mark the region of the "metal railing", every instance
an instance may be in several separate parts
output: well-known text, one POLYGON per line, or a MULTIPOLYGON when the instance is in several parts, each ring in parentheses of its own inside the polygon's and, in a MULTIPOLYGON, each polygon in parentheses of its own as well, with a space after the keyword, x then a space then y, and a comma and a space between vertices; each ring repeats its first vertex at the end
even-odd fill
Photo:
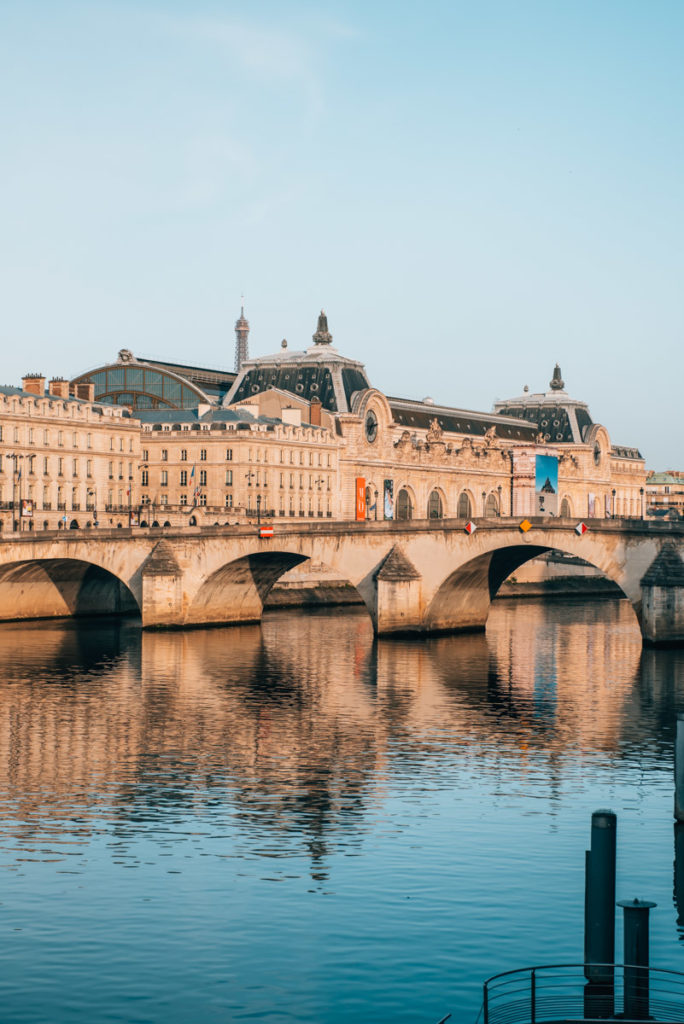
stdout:
POLYGON ((486 980, 483 987, 483 1002, 477 1020, 483 1024, 541 1024, 551 1022, 611 1020, 631 1021, 644 1019, 671 1024, 684 1024, 684 972, 651 967, 636 967, 629 965, 592 965, 614 972, 614 986, 589 985, 584 974, 585 963, 541 965, 503 972, 486 980))

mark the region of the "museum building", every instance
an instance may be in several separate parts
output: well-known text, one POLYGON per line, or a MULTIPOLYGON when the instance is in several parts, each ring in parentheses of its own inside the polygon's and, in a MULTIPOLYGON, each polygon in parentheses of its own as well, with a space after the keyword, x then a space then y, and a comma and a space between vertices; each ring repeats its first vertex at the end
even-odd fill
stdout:
MULTIPOLYGON (((148 526, 215 525, 268 517, 348 520, 550 515, 568 517, 643 516, 645 465, 637 448, 614 445, 605 427, 594 422, 586 404, 568 396, 557 366, 547 391, 500 402, 488 413, 387 395, 372 385, 362 362, 346 356, 335 348, 325 313, 320 314, 310 346, 294 351, 284 341, 273 355, 248 357, 249 325, 242 311, 236 325, 236 370, 228 371, 139 358, 124 348, 115 362, 85 372, 61 387, 69 401, 114 434, 115 448, 118 423, 125 423, 130 457, 119 476, 116 460, 105 459, 97 484, 99 518, 148 526)), ((45 495, 71 523, 70 512, 92 511, 93 495, 64 489, 54 496, 56 463, 47 462, 51 481, 32 482, 37 523, 55 524, 39 515, 45 495)), ((26 417, 37 396, 27 397, 27 377, 14 402, 14 415, 26 417)), ((1 493, 5 504, 17 500, 16 475, 1 493)), ((6 404, 0 406, 0 419, 5 424, 6 404)))

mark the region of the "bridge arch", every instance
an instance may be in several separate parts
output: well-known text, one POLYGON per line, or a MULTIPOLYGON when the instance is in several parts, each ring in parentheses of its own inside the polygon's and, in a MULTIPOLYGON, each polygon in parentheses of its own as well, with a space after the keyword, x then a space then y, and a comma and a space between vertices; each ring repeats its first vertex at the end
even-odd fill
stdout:
MULTIPOLYGON (((551 550, 558 550, 571 555, 578 555, 557 540, 552 545, 520 543, 493 548, 474 557, 450 572, 437 587, 428 605, 425 618, 425 629, 429 632, 443 632, 455 630, 481 630, 485 628, 491 603, 504 581, 522 565, 551 550)), ((624 588, 623 581, 603 566, 590 562, 620 588, 624 596, 629 599, 639 621, 640 609, 624 588)))
MULTIPOLYGON (((300 552, 271 549, 248 554, 221 565, 202 581, 189 605, 187 617, 187 625, 199 625, 256 622, 261 620, 264 604, 275 583, 286 573, 297 566, 309 561, 309 555, 300 552)), ((346 583, 355 590, 373 618, 374 608, 366 595, 347 578, 346 583)), ((345 578, 341 572, 339 578, 345 578)))
POLYGON ((129 586, 113 572, 89 561, 67 557, 53 557, 19 560, 0 566, 0 621, 10 621, 45 618, 94 616, 101 615, 140 615, 139 603, 129 586))

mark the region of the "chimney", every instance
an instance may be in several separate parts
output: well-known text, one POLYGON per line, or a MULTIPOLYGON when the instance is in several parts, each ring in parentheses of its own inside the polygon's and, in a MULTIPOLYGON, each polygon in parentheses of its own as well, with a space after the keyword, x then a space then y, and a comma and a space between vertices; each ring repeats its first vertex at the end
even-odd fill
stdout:
POLYGON ((312 397, 310 404, 310 425, 320 427, 321 423, 322 403, 317 397, 312 397))
POLYGON ((53 378, 48 383, 48 392, 51 396, 67 399, 69 398, 69 382, 63 378, 53 378))
POLYGON ((80 400, 93 403, 95 399, 95 387, 93 383, 77 383, 75 386, 75 397, 80 400))
POLYGON ((22 388, 24 391, 34 395, 43 395, 45 391, 46 378, 40 374, 27 374, 22 379, 22 388))

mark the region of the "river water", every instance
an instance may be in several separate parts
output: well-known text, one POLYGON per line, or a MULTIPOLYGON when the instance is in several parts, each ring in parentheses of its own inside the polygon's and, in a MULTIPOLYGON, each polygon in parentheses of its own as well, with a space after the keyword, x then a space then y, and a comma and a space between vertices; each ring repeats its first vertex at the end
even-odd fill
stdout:
POLYGON ((652 898, 652 963, 684 971, 684 926, 673 897, 672 753, 675 713, 684 710, 684 652, 644 652, 630 605, 611 600, 570 603, 495 601, 486 634, 410 641, 374 641, 368 617, 360 611, 268 612, 262 626, 144 635, 135 621, 71 621, 0 626, 0 917, 3 947, 0 1006, 2 1024, 178 1024, 239 1021, 346 1023, 352 1020, 434 1024, 448 1012, 467 1024, 478 1015, 483 978, 511 967, 582 959, 584 857, 592 810, 608 806, 618 813, 618 897, 652 898))

